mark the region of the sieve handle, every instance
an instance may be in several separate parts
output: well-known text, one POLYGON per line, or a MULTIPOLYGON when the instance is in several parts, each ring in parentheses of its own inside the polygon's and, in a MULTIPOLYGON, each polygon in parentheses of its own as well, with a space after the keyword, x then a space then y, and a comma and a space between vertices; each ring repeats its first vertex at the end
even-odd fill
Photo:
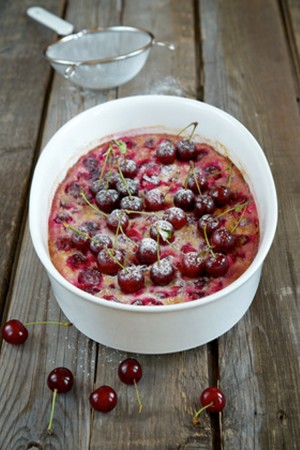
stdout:
POLYGON ((153 44, 154 46, 163 47, 167 48, 172 51, 176 50, 176 46, 172 43, 158 41, 154 40, 153 44))
POLYGON ((56 32, 58 35, 65 36, 73 33, 74 29, 74 25, 70 23, 51 13, 45 9, 41 7, 34 6, 27 9, 26 13, 30 17, 36 21, 49 28, 56 32))

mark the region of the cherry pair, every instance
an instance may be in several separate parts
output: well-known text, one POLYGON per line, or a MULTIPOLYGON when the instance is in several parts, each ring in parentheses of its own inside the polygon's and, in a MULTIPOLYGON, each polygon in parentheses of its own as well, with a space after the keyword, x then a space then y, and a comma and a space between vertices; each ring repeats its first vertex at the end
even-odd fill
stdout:
MULTIPOLYGON (((111 386, 103 385, 98 388, 91 393, 89 400, 91 407, 97 411, 106 413, 112 410, 116 407, 118 401, 118 397, 116 392, 111 386)), ((135 386, 136 393, 139 406, 139 413, 142 409, 142 405, 138 391, 137 384, 142 377, 142 368, 139 362, 135 359, 131 358, 127 358, 119 364, 118 370, 118 374, 119 378, 124 384, 131 385, 135 386)))

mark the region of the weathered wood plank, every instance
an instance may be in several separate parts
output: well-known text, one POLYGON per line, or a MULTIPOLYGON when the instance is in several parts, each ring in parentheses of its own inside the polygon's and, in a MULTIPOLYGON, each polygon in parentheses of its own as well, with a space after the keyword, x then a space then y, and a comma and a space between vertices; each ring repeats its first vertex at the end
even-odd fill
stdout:
POLYGON ((262 280, 257 296, 250 310, 239 324, 219 341, 220 369, 221 384, 228 397, 228 406, 224 412, 224 448, 270 449, 295 448, 299 445, 299 391, 299 355, 300 327, 298 321, 293 320, 299 313, 299 280, 300 258, 295 246, 299 230, 299 186, 298 175, 300 164, 299 152, 295 151, 300 145, 299 132, 299 119, 294 72, 277 2, 269 0, 264 2, 233 1, 212 3, 208 1, 201 2, 200 8, 203 42, 205 77, 204 91, 206 101, 227 110, 243 122, 255 135, 264 149, 271 165, 279 196, 279 226, 275 241, 264 268, 262 280))
MULTIPOLYGON (((134 390, 119 385, 121 396, 120 407, 108 416, 94 414, 90 416, 87 400, 91 387, 96 356, 98 361, 96 383, 116 383, 116 367, 125 354, 100 346, 97 356, 97 346, 73 329, 64 329, 57 334, 57 329, 51 333, 37 328, 25 352, 20 349, 20 365, 8 372, 2 364, 2 389, 8 388, 9 395, 3 398, 3 417, 7 424, 2 432, 7 446, 16 447, 32 444, 54 448, 88 448, 91 433, 90 448, 164 448, 176 446, 182 448, 211 448, 211 439, 209 418, 204 416, 202 427, 194 429, 191 424, 191 417, 198 404, 199 391, 208 384, 206 347, 194 351, 163 357, 140 357, 145 373, 140 386, 144 409, 140 416, 135 413, 136 403, 134 390), (45 435, 49 405, 49 393, 45 385, 46 374, 58 364, 64 364, 72 369, 76 377, 75 393, 62 398, 57 408, 54 434, 51 438, 45 435), (24 377, 28 380, 27 389, 22 394, 23 410, 18 410, 18 425, 13 429, 16 415, 10 421, 9 412, 12 404, 16 403, 11 381, 17 382, 24 377), (80 422, 73 421, 68 412, 79 411, 80 422), (37 381, 32 387, 30 379, 37 381), (44 376, 39 375, 42 366, 44 376)), ((43 270, 35 258, 26 229, 14 288, 12 293, 10 315, 21 317, 25 320, 44 319, 59 319, 61 315, 51 293, 43 270), (26 280, 31 289, 25 290, 22 284, 26 280), (34 280, 27 271, 29 266, 34 276, 34 280)), ((59 77, 55 77, 43 137, 42 147, 60 125, 81 110, 114 97, 115 92, 101 93, 83 92, 59 77)), ((105 1, 99 5, 73 2, 67 12, 68 20, 78 19, 78 27, 85 26, 99 9, 99 24, 108 24, 118 19, 112 15, 103 18, 103 12, 118 11, 118 3, 110 9, 105 1)), ((193 75, 182 70, 180 77, 176 77, 163 93, 179 94, 196 92, 194 65, 192 55, 194 51, 192 35, 193 29, 189 28, 190 40, 185 36, 184 51, 190 60, 193 75)), ((192 19, 192 3, 185 3, 182 17, 180 9, 172 18, 170 40, 176 40, 181 48, 181 37, 178 33, 184 18, 192 19)), ((154 88, 153 80, 159 82, 155 67, 158 62, 161 69, 161 77, 168 77, 171 63, 162 55, 143 79, 153 87, 153 93, 158 93, 154 88)), ((142 22, 145 6, 149 7, 149 3, 131 2, 123 14, 132 17, 134 12, 140 26, 147 25, 147 21, 142 22)), ((147 27, 158 33, 165 30, 164 21, 170 21, 169 14, 172 5, 164 1, 160 20, 155 29, 150 22, 147 27)), ((6 363, 15 349, 5 346, 1 357, 6 363)), ((136 92, 134 82, 131 89, 121 91, 121 96, 136 92)), ((153 3, 149 11, 152 15, 160 2, 153 3)))
MULTIPOLYGON (((14 254, 20 234, 20 222, 26 203, 26 196, 35 153, 35 148, 38 138, 39 126, 42 116, 45 98, 46 87, 50 80, 50 70, 48 66, 41 58, 42 51, 54 34, 50 31, 45 29, 41 30, 35 29, 25 14, 26 8, 32 4, 27 0, 16 2, 2 2, 0 17, 0 65, 1 69, 0 80, 0 175, 1 184, 0 197, 1 210, 0 223, 0 233, 2 240, 0 267, 0 316, 2 312, 14 261, 14 254)), ((54 10, 57 14, 61 8, 61 2, 53 0, 45 0, 39 3, 54 10)))
MULTIPOLYGON (((93 384, 97 349, 97 345, 82 335, 74 328, 64 328, 36 326, 26 344, 20 348, 12 347, 3 342, 1 352, 0 376, 1 380, 1 417, 0 436, 1 448, 6 449, 36 448, 75 449, 89 449, 91 422, 88 400, 93 384), (51 393, 46 385, 47 375, 52 369, 62 365, 69 367, 75 375, 75 386, 73 392, 63 396, 59 396, 56 410, 52 437, 47 435, 47 427, 50 411, 51 393)), ((62 315, 52 293, 45 273, 35 255, 26 226, 8 312, 8 318, 16 317, 25 322, 37 320, 62 320, 62 315)), ((82 110, 115 97, 115 92, 100 93, 96 92, 85 92, 71 85, 61 77, 55 75, 46 116, 45 126, 41 143, 41 149, 58 128, 70 118, 82 110)), ((103 26, 115 23, 119 18, 119 2, 95 1, 73 3, 68 10, 68 20, 73 22, 77 28, 99 25, 103 26), (98 9, 101 13, 96 15, 100 21, 95 23, 95 13, 98 9)), ((32 27, 40 30, 40 25, 32 23, 32 27)))

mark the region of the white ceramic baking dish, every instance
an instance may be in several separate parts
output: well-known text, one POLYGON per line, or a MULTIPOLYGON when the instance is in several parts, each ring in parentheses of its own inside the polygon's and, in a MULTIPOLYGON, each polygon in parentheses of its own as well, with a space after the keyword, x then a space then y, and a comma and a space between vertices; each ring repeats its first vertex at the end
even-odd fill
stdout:
POLYGON ((97 342, 118 349, 131 352, 154 354, 170 353, 193 348, 206 343, 220 336, 234 326, 242 317, 249 307, 258 288, 262 266, 273 240, 277 223, 277 197, 272 175, 263 151, 256 140, 244 126, 230 115, 210 105, 186 98, 155 95, 144 95, 114 100, 92 108, 76 116, 56 132, 43 151, 36 166, 31 188, 29 217, 32 240, 38 256, 47 271, 55 297, 67 318, 83 333, 97 342), (244 274, 228 287, 210 296, 187 303, 162 306, 143 306, 122 304, 95 297, 73 286, 63 278, 53 265, 49 257, 48 248, 48 218, 52 199, 58 183, 63 180, 67 170, 82 155, 106 137, 111 135, 117 137, 124 132, 137 128, 175 132, 194 121, 200 122, 197 131, 200 136, 216 145, 220 152, 226 153, 243 173, 256 200, 260 221, 260 243, 258 253, 250 266, 244 274))

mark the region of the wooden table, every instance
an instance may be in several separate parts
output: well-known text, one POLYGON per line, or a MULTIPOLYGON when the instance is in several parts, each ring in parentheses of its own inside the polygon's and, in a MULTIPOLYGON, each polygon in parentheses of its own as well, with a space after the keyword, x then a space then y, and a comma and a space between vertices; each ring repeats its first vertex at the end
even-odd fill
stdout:
POLYGON ((300 3, 296 0, 123 0, 42 0, 37 3, 75 24, 76 29, 123 24, 143 27, 152 31, 159 40, 173 42, 177 48, 175 53, 153 50, 144 68, 137 78, 122 87, 104 92, 82 91, 54 73, 42 57, 44 46, 57 38, 55 34, 27 18, 25 12, 33 1, 5 2, 0 1, 0 158, 0 196, 1 214, 0 303, 3 323, 9 318, 17 318, 25 322, 37 320, 65 320, 51 292, 47 277, 33 250, 27 225, 28 197, 31 178, 38 154, 58 128, 76 114, 94 105, 116 98, 138 94, 170 94, 202 100, 226 110, 245 124, 262 145, 270 164, 278 191, 279 205, 279 225, 274 243, 265 263, 259 290, 249 311, 233 329, 217 340, 194 350, 162 356, 137 355, 145 373, 139 385, 144 410, 138 415, 134 389, 118 383, 116 373, 119 362, 128 355, 90 341, 73 327, 34 326, 25 345, 17 347, 2 341, 0 359, 0 450, 43 449, 83 450, 157 449, 300 450, 300 255, 299 250, 300 206, 300 119, 299 115, 300 87, 300 3), (75 386, 72 392, 58 397, 52 436, 46 434, 52 395, 45 383, 49 371, 61 365, 69 367, 75 375, 75 386), (220 417, 204 413, 199 426, 194 426, 191 420, 194 410, 198 407, 200 390, 219 383, 229 402, 220 417), (88 401, 89 393, 100 384, 114 385, 120 396, 118 407, 108 415, 91 412, 88 401))

